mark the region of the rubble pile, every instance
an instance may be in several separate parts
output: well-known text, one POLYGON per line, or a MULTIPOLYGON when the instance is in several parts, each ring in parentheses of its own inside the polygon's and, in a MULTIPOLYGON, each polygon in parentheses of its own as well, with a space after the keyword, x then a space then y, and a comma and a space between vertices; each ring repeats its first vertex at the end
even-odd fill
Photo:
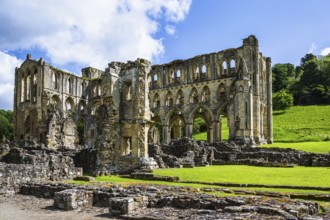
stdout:
POLYGON ((269 148, 255 147, 248 144, 240 145, 230 142, 206 143, 202 141, 198 142, 192 139, 184 138, 179 140, 173 141, 169 144, 159 145, 149 144, 149 156, 155 158, 160 168, 173 167, 189 167, 211 165, 238 164, 245 165, 268 166, 280 167, 301 166, 330 166, 330 154, 320 154, 312 153, 286 148, 269 148))

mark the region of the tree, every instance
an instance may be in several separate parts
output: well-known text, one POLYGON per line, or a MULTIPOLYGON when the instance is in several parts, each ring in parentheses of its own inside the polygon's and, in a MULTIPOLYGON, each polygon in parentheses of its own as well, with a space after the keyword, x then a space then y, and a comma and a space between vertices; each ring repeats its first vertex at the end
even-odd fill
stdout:
POLYGON ((0 142, 4 136, 7 139, 12 140, 13 136, 13 127, 11 123, 10 124, 8 120, 6 119, 8 118, 6 118, 1 115, 0 116, 0 142))
POLYGON ((282 90, 278 92, 273 94, 273 110, 282 110, 283 112, 287 109, 293 106, 293 98, 292 94, 288 93, 286 90, 282 90))
POLYGON ((309 61, 313 60, 317 60, 317 58, 314 54, 310 53, 306 54, 302 59, 301 57, 301 62, 300 66, 303 68, 305 64, 309 61))
POLYGON ((276 92, 277 92, 283 89, 287 89, 293 84, 293 80, 296 74, 295 73, 295 67, 294 65, 289 63, 284 63, 286 64, 275 64, 273 68, 272 67, 273 81, 273 91, 276 92))

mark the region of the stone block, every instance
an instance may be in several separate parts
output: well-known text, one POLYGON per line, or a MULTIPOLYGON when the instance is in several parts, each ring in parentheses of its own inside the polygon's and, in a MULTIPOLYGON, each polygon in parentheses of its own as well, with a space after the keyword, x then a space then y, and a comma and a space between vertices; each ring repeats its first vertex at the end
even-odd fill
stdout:
POLYGON ((119 215, 131 214, 135 209, 135 203, 134 198, 128 197, 118 197, 116 198, 110 198, 109 203, 109 213, 114 216, 119 215))
POLYGON ((135 196, 134 199, 135 204, 135 208, 138 209, 146 208, 148 205, 149 200, 147 196, 135 196))
POLYGON ((90 191, 75 189, 69 189, 58 192, 55 193, 54 202, 54 207, 65 210, 72 210, 77 209, 83 207, 89 207, 93 205, 93 193, 94 192, 90 191))

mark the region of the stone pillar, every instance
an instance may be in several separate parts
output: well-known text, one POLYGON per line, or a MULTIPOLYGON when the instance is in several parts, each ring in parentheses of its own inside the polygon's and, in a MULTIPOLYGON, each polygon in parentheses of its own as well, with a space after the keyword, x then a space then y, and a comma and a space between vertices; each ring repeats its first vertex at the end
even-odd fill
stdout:
POLYGON ((218 132, 219 136, 219 142, 222 142, 222 137, 223 139, 222 134, 222 122, 223 120, 221 115, 220 117, 219 130, 219 134, 218 132))
POLYGON ((213 125, 212 123, 213 129, 213 142, 218 142, 220 141, 220 137, 219 132, 220 128, 219 130, 220 126, 219 128, 220 124, 219 121, 213 121, 213 125))
POLYGON ((214 141, 214 139, 213 136, 214 138, 213 134, 214 136, 213 131, 213 127, 212 126, 214 125, 212 125, 208 128, 207 137, 208 135, 207 139, 209 143, 213 143, 214 141))
POLYGON ((271 59, 272 58, 268 57, 266 59, 266 71, 267 89, 267 143, 269 144, 273 143, 273 130, 272 111, 272 72, 271 63, 271 59))
MULTIPOLYGON (((260 141, 260 71, 262 71, 259 67, 259 59, 257 55, 256 56, 256 60, 254 64, 255 66, 254 70, 255 72, 255 78, 253 82, 254 89, 253 100, 253 109, 252 107, 253 112, 253 116, 254 120, 252 121, 253 125, 253 134, 252 134, 257 143, 261 142, 260 141)), ((257 51, 256 54, 258 54, 257 51)))
POLYGON ((163 139, 163 144, 168 144, 168 125, 163 125, 162 129, 163 139))
POLYGON ((186 137, 191 138, 192 138, 193 128, 193 124, 191 123, 186 123, 186 137))

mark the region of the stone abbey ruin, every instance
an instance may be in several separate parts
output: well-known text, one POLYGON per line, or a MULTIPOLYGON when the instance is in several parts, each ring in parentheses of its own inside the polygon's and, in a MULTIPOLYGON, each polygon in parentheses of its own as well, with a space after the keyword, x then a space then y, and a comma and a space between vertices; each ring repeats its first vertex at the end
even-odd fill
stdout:
POLYGON ((169 143, 174 139, 179 139, 185 136, 191 138, 194 117, 202 117, 207 125, 207 138, 210 143, 222 141, 221 123, 222 115, 226 116, 230 133, 229 140, 239 144, 246 143, 251 144, 272 143, 272 99, 271 76, 271 59, 263 56, 259 49, 258 41, 253 35, 243 40, 243 46, 235 49, 229 49, 215 53, 200 55, 187 60, 177 60, 167 64, 150 66, 150 62, 143 59, 125 63, 115 62, 110 63, 104 71, 89 67, 83 69, 80 77, 55 68, 46 63, 43 59, 33 61, 29 54, 21 67, 16 69, 15 78, 14 119, 14 131, 16 140, 29 140, 45 146, 50 149, 76 149, 78 145, 97 149, 97 166, 107 169, 122 167, 139 162, 139 158, 148 158, 148 143, 169 143))
MULTIPOLYGON (((0 144, 0 195, 22 194, 54 200, 54 208, 68 210, 96 207, 107 207, 111 216, 120 215, 121 219, 266 219, 320 219, 315 216, 320 210, 319 204, 314 202, 296 201, 289 198, 311 199, 328 202, 328 196, 299 195, 244 191, 249 197, 223 197, 207 194, 208 192, 242 193, 242 190, 231 190, 220 188, 202 188, 197 190, 188 187, 135 185, 127 187, 115 185, 105 187, 101 185, 81 186, 55 182, 69 179, 84 180, 92 178, 83 176, 83 171, 94 175, 113 174, 125 174, 132 178, 177 182, 179 177, 157 176, 150 172, 153 168, 188 167, 229 164, 243 164, 259 166, 291 167, 296 165, 307 166, 330 166, 330 154, 318 154, 289 149, 255 147, 260 144, 273 142, 272 111, 272 82, 271 59, 263 56, 259 49, 258 40, 252 35, 245 39, 241 47, 225 50, 215 53, 201 55, 185 60, 176 60, 170 63, 151 66, 149 61, 142 59, 125 63, 111 62, 105 70, 100 70, 90 67, 84 68, 80 77, 58 69, 46 63, 43 59, 35 60, 29 55, 15 73, 14 108, 14 142, 0 144), (207 142, 192 140, 194 118, 203 118, 206 124, 207 142), (229 137, 224 137, 222 131, 224 119, 228 121, 229 137)), ((328 188, 308 187, 313 190, 329 190, 328 188)), ((230 183, 221 187, 241 187, 230 183)), ((268 187, 261 185, 254 185, 254 187, 268 187)), ((200 183, 192 181, 183 183, 200 183)))

